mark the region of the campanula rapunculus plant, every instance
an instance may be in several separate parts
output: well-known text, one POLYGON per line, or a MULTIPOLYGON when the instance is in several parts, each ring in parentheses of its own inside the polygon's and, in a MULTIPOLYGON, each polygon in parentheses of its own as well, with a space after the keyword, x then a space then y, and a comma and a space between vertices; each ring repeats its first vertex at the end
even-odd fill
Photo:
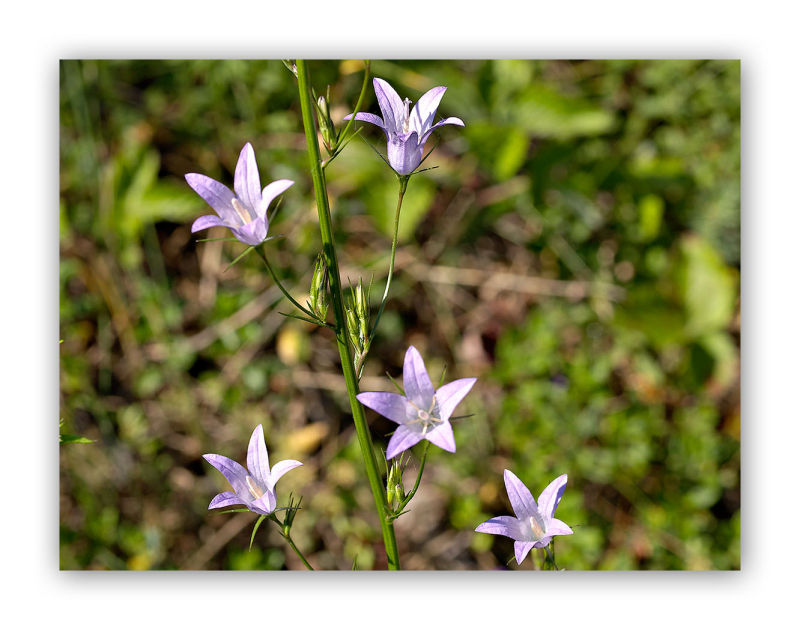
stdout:
POLYGON ((247 143, 241 151, 234 174, 234 192, 220 182, 201 174, 191 173, 185 175, 186 181, 214 210, 218 214, 202 216, 193 223, 191 231, 195 232, 220 225, 229 228, 238 240, 250 246, 257 246, 266 239, 269 226, 267 210, 271 202, 278 196, 294 184, 293 180, 283 179, 271 183, 262 190, 254 152, 251 144, 247 143))
POLYGON ((504 470, 504 480, 510 502, 516 517, 500 516, 487 520, 476 528, 477 532, 506 536, 515 540, 514 546, 517 563, 521 564, 531 548, 539 548, 547 546, 554 535, 573 534, 573 530, 565 523, 554 517, 554 512, 564 492, 568 477, 565 473, 552 481, 539 496, 538 502, 534 500, 530 492, 520 479, 509 470, 504 470))
MULTIPOLYGON (((420 165, 423 157, 425 143, 433 130, 444 125, 451 124, 465 126, 460 118, 450 117, 433 124, 439 104, 447 88, 442 86, 433 88, 424 94, 412 109, 410 99, 401 100, 396 91, 384 80, 375 77, 373 84, 379 106, 383 115, 382 119, 376 115, 362 112, 355 112, 355 120, 371 123, 383 129, 387 139, 387 156, 390 166, 400 175, 409 175, 420 165)), ((354 114, 350 114, 344 120, 349 120, 354 114)))
POLYGON ((243 505, 255 513, 266 515, 271 514, 276 507, 275 483, 290 470, 303 464, 295 460, 284 460, 277 463, 270 469, 268 454, 262 426, 258 425, 251 436, 247 456, 247 469, 225 456, 214 454, 202 455, 208 462, 223 474, 233 488, 235 492, 223 492, 215 496, 210 503, 208 509, 220 508, 235 505, 243 505))
POLYGON ((458 379, 435 390, 426 370, 422 357, 413 345, 406 352, 403 371, 403 384, 405 396, 386 392, 361 392, 357 397, 361 403, 400 425, 394 433, 388 444, 386 455, 387 460, 425 439, 449 452, 455 452, 456 448, 452 427, 449 420, 455 408, 472 388, 477 379, 473 378, 458 379))

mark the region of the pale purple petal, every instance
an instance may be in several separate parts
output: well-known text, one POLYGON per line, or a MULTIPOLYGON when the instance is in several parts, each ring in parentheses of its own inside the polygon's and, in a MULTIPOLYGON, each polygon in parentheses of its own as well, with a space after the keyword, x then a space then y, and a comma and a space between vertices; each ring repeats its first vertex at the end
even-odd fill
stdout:
POLYGON ((402 452, 418 443, 423 437, 421 433, 411 431, 404 426, 400 425, 392 436, 387 447, 386 459, 389 460, 402 452))
POLYGON ((477 380, 477 378, 466 378, 459 379, 447 384, 436 390, 435 395, 439 409, 439 418, 446 421, 450 418, 455 408, 467 394, 471 389, 477 380))
POLYGON ((551 542, 552 538, 552 536, 548 535, 532 544, 534 548, 543 548, 547 546, 551 542))
POLYGON ((229 227, 225 222, 225 221, 216 215, 205 215, 195 220, 192 226, 191 231, 192 233, 209 228, 221 226, 224 227, 229 227))
POLYGON ((431 127, 424 133, 422 135, 420 139, 420 145, 423 146, 432 132, 439 127, 450 124, 464 127, 465 125, 463 121, 459 118, 455 117, 449 117, 437 123, 431 127))
POLYGON ((514 546, 516 560, 519 566, 521 565, 531 548, 535 547, 535 543, 531 542, 523 541, 515 541, 514 546))
POLYGON ((261 201, 257 209, 259 217, 266 217, 266 213, 267 209, 273 200, 292 186, 296 182, 286 179, 281 179, 273 182, 264 187, 263 191, 261 194, 261 201))
POLYGON ((548 523, 547 532, 546 532, 548 536, 561 535, 569 535, 574 533, 573 531, 567 524, 560 520, 552 517, 548 523))
POLYGON ((549 518, 553 517, 555 510, 563 495, 567 483, 568 475, 563 474, 550 483, 540 495, 537 502, 540 512, 544 517, 549 518))
POLYGON ((246 480, 248 473, 246 469, 236 462, 224 456, 216 454, 206 454, 202 456, 213 466, 222 473, 233 488, 236 494, 243 498, 249 496, 249 491, 246 480))
POLYGON ((247 467, 250 474, 262 488, 266 487, 270 478, 270 469, 268 452, 265 441, 262 425, 260 423, 254 430, 250 438, 247 455, 247 467))
POLYGON ((421 138, 432 125, 435 115, 441 100, 447 88, 440 86, 432 89, 422 95, 411 111, 409 121, 410 125, 409 128, 417 131, 421 138))
POLYGON ((274 465, 270 473, 268 487, 269 490, 274 490, 275 485, 279 479, 289 471, 304 464, 302 462, 295 460, 282 460, 274 465))
POLYGON ((504 470, 504 481, 511 504, 517 518, 524 520, 534 515, 538 516, 538 511, 537 506, 529 490, 519 479, 514 473, 509 470, 504 470))
POLYGON ((424 437, 432 443, 449 452, 456 452, 456 447, 452 427, 449 422, 444 422, 432 430, 428 431, 424 437))
POLYGON ((256 246, 263 242, 267 235, 268 225, 266 218, 260 217, 245 225, 230 228, 235 237, 242 242, 252 246, 256 246))
POLYGON ((505 536, 518 541, 522 536, 519 520, 510 516, 499 516, 490 519, 479 525, 475 531, 478 532, 505 536))
POLYGON ((267 489, 267 491, 258 499, 249 505, 249 509, 257 513, 264 514, 270 514, 275 510, 276 504, 276 495, 271 490, 267 489))
MULTIPOLYGON (((384 123, 382 119, 376 115, 368 113, 358 112, 355 115, 355 120, 370 123, 380 127, 380 128, 385 129, 384 123)), ((353 114, 350 114, 346 116, 345 115, 344 120, 350 120, 353 116, 353 114)))
POLYGON ((213 498, 208 507, 209 510, 217 508, 226 507, 233 505, 245 505, 244 501, 238 497, 235 493, 229 492, 224 492, 219 494, 218 494, 213 498))
POLYGON ((412 172, 420 165, 423 155, 423 147, 417 141, 418 135, 415 131, 410 134, 401 136, 394 134, 388 136, 387 151, 387 158, 390 165, 399 175, 406 175, 412 172))
POLYGON ((408 402, 406 398, 398 394, 386 392, 364 392, 357 395, 357 399, 365 406, 377 412, 383 416, 391 420, 400 424, 405 424, 408 419, 407 412, 408 402))
POLYGON ((402 127, 404 118, 404 104, 395 90, 385 81, 378 78, 373 78, 373 84, 379 106, 383 114, 384 127, 390 134, 402 131, 402 127))
POLYGON ((243 148, 240 154, 235 171, 234 178, 234 189, 238 198, 245 203, 248 208, 254 211, 259 207, 261 199, 261 191, 260 180, 254 152, 252 145, 248 141, 243 148))
POLYGON ((420 354, 414 346, 410 346, 405 354, 403 373, 404 388, 406 396, 409 400, 423 410, 428 410, 431 406, 432 400, 435 392, 433 386, 426 370, 424 362, 420 354))
POLYGON ((204 175, 195 173, 190 173, 185 175, 186 181, 214 210, 221 218, 229 223, 236 224, 238 223, 232 204, 234 197, 233 192, 224 185, 217 181, 204 175))

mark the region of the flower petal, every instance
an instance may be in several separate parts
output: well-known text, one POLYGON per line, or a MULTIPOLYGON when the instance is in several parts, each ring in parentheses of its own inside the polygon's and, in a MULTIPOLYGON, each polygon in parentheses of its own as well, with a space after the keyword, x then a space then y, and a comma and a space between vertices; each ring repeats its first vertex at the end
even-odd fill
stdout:
POLYGON ((389 460, 407 449, 412 447, 424 438, 421 433, 413 432, 401 424, 395 431, 387 446, 386 459, 389 460))
POLYGON ((477 378, 465 378, 456 380, 441 387, 435 393, 436 400, 439 408, 439 418, 446 421, 450 418, 455 408, 467 394, 471 389, 477 380, 477 378))
POLYGON ((255 479, 259 486, 263 488, 267 487, 270 476, 270 469, 268 452, 265 441, 262 425, 260 423, 254 430, 251 436, 248 448, 247 457, 247 467, 250 474, 255 479))
POLYGON ((519 565, 521 565, 531 548, 535 547, 535 543, 526 541, 515 541, 514 546, 516 560, 519 565))
POLYGON ((437 123, 428 129, 422 134, 419 142, 421 146, 423 146, 432 132, 439 127, 450 124, 459 126, 464 127, 465 125, 463 121, 459 118, 455 117, 449 117, 437 123))
POLYGON ((246 479, 248 473, 246 469, 236 462, 224 456, 216 454, 204 454, 203 457, 220 472, 222 473, 233 488, 236 494, 241 497, 245 497, 249 495, 246 479))
POLYGON ((281 179, 273 182, 264 187, 261 197, 260 206, 257 206, 258 216, 266 218, 266 213, 267 209, 273 200, 292 186, 296 182, 286 179, 281 179))
POLYGON ((412 172, 420 165, 423 155, 423 147, 417 142, 418 136, 417 132, 413 132, 407 136, 399 136, 395 134, 388 136, 387 151, 387 158, 390 165, 399 175, 406 175, 412 172))
POLYGON ((258 499, 248 506, 251 511, 261 514, 270 514, 275 510, 276 504, 276 496, 273 491, 267 489, 267 491, 258 499))
POLYGON ((406 398, 398 394, 386 392, 363 392, 357 395, 357 399, 365 406, 377 412, 383 416, 391 420, 400 424, 405 424, 408 419, 407 412, 408 402, 406 398))
POLYGON ((425 434, 424 437, 432 443, 449 452, 456 452, 456 447, 452 427, 449 422, 444 422, 425 434))
POLYGON ((478 532, 505 536, 518 541, 522 536, 519 520, 510 516, 498 516, 490 519, 479 525, 474 531, 478 532))
POLYGON ((376 95, 383 117, 384 128, 391 134, 402 130, 403 122, 405 111, 404 103, 395 90, 384 80, 377 78, 373 78, 373 85, 376 95))
POLYGON ((432 125, 435 115, 441 100, 447 88, 443 86, 433 88, 420 97, 410 113, 409 122, 409 129, 417 131, 421 138, 432 125))
POLYGON ((195 173, 190 173, 185 175, 186 181, 214 210, 222 219, 229 223, 238 224, 235 211, 232 206, 232 200, 235 198, 233 192, 224 185, 217 181, 204 175, 195 173))
POLYGON ((267 230, 268 226, 266 218, 260 217, 245 225, 230 228, 236 238, 247 245, 256 246, 263 242, 267 235, 267 230))
POLYGON ((222 218, 216 215, 205 215, 195 220, 192 226, 191 231, 192 233, 209 228, 218 226, 229 227, 222 218))
POLYGON ((261 191, 260 180, 254 152, 252 145, 248 142, 243 148, 240 154, 235 171, 234 178, 234 189, 238 198, 246 204, 250 210, 255 211, 260 206, 261 196, 261 191))
MULTIPOLYGON (((384 123, 382 119, 376 115, 368 113, 358 112, 355 115, 355 120, 370 123, 380 127, 381 129, 385 129, 384 123)), ((350 120, 353 116, 353 114, 350 114, 346 116, 345 115, 344 120, 350 120)))
POLYGON ((234 492, 222 492, 224 493, 217 494, 211 501, 208 507, 209 510, 217 508, 226 507, 233 505, 246 505, 234 492))
POLYGON ((554 514, 555 510, 563 495, 568 478, 568 474, 563 474, 550 483, 540 495, 537 502, 541 514, 546 518, 552 518, 554 514))
POLYGON ((552 538, 553 537, 548 535, 532 544, 534 548, 543 548, 547 546, 551 542, 552 538))
POLYGON ((548 536, 561 535, 569 535, 574 533, 572 529, 565 523, 559 519, 551 518, 548 524, 546 532, 548 536))
POLYGON ((434 389, 425 367, 424 361, 419 353, 414 346, 410 346, 405 354, 403 373, 404 388, 406 396, 409 400, 423 410, 430 409, 434 394, 434 389))
POLYGON ((273 466, 269 476, 268 490, 273 490, 278 480, 290 470, 303 465, 302 462, 295 460, 282 460, 273 466))
POLYGON ((534 515, 538 517, 538 511, 536 503, 527 487, 524 485, 514 473, 509 470, 504 470, 504 480, 507 492, 513 509, 517 518, 524 520, 529 518, 534 515))

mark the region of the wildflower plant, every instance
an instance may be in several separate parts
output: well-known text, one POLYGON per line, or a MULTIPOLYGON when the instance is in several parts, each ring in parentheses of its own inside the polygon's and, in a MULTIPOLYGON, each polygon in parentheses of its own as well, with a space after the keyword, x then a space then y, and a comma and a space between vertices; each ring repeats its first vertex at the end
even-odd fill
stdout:
MULTIPOLYGON (((434 131, 446 125, 465 126, 459 117, 435 119, 447 87, 439 86, 426 91, 413 106, 382 79, 375 78, 372 83, 382 117, 363 111, 371 69, 367 61, 359 97, 343 129, 338 129, 331 115, 330 89, 319 96, 313 86, 306 61, 284 60, 287 69, 296 77, 310 172, 319 223, 321 241, 306 305, 301 305, 283 285, 269 259, 270 224, 269 207, 295 183, 283 178, 262 188, 254 148, 248 141, 241 151, 234 173, 233 189, 202 174, 188 173, 185 181, 209 204, 216 214, 199 217, 192 226, 192 233, 216 226, 229 228, 234 239, 248 246, 232 264, 254 251, 261 258, 269 275, 297 311, 285 314, 333 331, 366 478, 371 491, 385 551, 387 568, 394 571, 401 567, 393 521, 405 514, 420 485, 430 443, 449 453, 456 452, 456 441, 451 422, 456 407, 464 400, 478 379, 462 378, 434 387, 418 349, 408 346, 403 365, 403 385, 398 392, 360 392, 359 383, 379 323, 389 298, 397 248, 399 219, 405 193, 411 177, 421 172, 426 143, 434 131), (399 184, 389 265, 382 296, 374 313, 370 298, 372 283, 365 287, 361 279, 346 291, 342 284, 326 180, 326 168, 361 130, 353 126, 357 120, 381 127, 387 139, 387 155, 383 158, 397 177, 399 184), (385 459, 379 467, 376 449, 364 409, 370 408, 398 425, 385 448, 385 459), (410 449, 424 440, 424 449, 412 490, 405 492, 402 475, 410 460, 410 449), (320 138, 327 157, 321 157, 320 138)), ((262 521, 271 520, 279 526, 280 533, 309 570, 312 566, 291 538, 291 528, 301 506, 291 495, 286 505, 281 505, 275 484, 289 471, 303 464, 296 460, 284 460, 271 467, 261 424, 252 432, 245 467, 223 455, 208 454, 203 457, 226 477, 233 490, 214 495, 208 509, 237 507, 229 511, 250 511, 259 515, 252 532, 251 544, 262 521)), ((552 517, 567 475, 551 483, 542 495, 538 506, 518 479, 507 471, 507 485, 517 517, 498 517, 480 525, 477 531, 510 535, 520 546, 516 557, 520 563, 531 547, 547 544, 553 535, 571 533, 568 527, 552 517)))

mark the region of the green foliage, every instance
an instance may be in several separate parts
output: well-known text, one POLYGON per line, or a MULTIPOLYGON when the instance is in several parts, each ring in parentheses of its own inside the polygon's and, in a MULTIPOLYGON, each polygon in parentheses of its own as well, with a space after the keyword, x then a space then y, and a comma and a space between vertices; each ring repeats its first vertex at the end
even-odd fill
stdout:
MULTIPOLYGON (((465 128, 442 127, 427 144, 439 144, 424 165, 439 167, 410 179, 401 217, 398 262, 389 302, 366 365, 363 383, 389 391, 410 342, 424 355, 433 375, 447 363, 447 380, 478 375, 478 385, 455 413, 456 454, 430 449, 420 490, 396 525, 407 568, 516 568, 511 540, 470 533, 486 517, 510 513, 501 475, 509 467, 536 493, 558 474, 570 474, 558 516, 575 528, 575 535, 556 539, 557 563, 567 569, 731 569, 740 564, 739 367, 739 63, 735 61, 374 61, 372 70, 413 100, 436 84, 449 87, 438 113, 463 118, 465 128)), ((231 185, 237 156, 246 140, 254 143, 263 183, 281 178, 296 180, 270 227, 269 260, 287 290, 304 303, 320 247, 294 78, 279 61, 62 61, 60 77, 60 290, 61 414, 72 432, 94 442, 92 447, 61 448, 61 568, 164 569, 186 568, 281 569, 297 561, 270 527, 247 552, 253 519, 240 513, 210 514, 210 497, 229 488, 201 456, 212 451, 242 461, 253 426, 263 423, 271 457, 305 462, 278 484, 278 506, 286 506, 290 489, 310 497, 293 524, 292 537, 316 568, 381 568, 374 542, 380 538, 345 398, 336 384, 337 361, 329 330, 279 316, 289 308, 254 255, 228 268, 247 248, 219 229, 192 236, 191 221, 209 210, 184 182, 186 172, 200 172, 231 185)), ((367 125, 326 170, 343 275, 383 283, 398 186, 396 178, 370 147, 385 153, 384 134, 367 125)), ((330 118, 337 125, 353 108, 361 83, 361 64, 318 61, 311 68, 318 94, 331 85, 330 118)), ((379 448, 395 425, 370 414, 369 422, 379 448)), ((411 487, 422 447, 407 468, 404 486, 411 487)), ((378 113, 371 92, 363 109, 378 113)))

